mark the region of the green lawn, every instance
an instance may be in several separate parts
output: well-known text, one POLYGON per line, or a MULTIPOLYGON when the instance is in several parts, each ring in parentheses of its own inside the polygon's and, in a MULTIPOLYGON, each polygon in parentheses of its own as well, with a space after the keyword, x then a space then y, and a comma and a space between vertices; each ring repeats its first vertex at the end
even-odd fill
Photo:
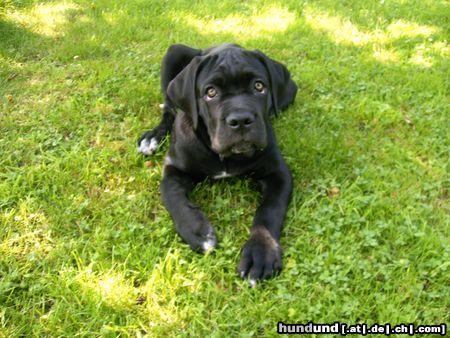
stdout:
POLYGON ((447 0, 317 1, 197 1, 171 0, 95 1, 75 0, 39 2, 30 0, 0 0, 0 337, 63 336, 178 336, 251 337, 276 336, 276 323, 392 323, 438 324, 450 322, 450 207, 449 152, 450 146, 448 14, 450 7, 447 0), (235 179, 201 183, 191 196, 215 225, 220 244, 218 250, 205 256, 191 252, 175 233, 172 222, 159 197, 162 164, 167 142, 153 158, 145 158, 136 152, 136 138, 159 121, 161 97, 159 82, 160 61, 169 45, 179 43, 203 47, 232 41, 251 49, 259 49, 287 65, 299 87, 296 103, 273 122, 280 146, 295 179, 293 197, 283 231, 284 267, 281 275, 254 288, 238 278, 235 270, 259 197, 250 181, 235 179))

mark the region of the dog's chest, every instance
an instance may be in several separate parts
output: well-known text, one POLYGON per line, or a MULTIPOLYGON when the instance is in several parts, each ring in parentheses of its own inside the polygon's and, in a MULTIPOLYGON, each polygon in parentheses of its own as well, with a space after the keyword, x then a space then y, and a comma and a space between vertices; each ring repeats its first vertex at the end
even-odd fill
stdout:
POLYGON ((221 179, 230 177, 234 176, 234 175, 224 170, 224 171, 219 172, 214 175, 212 175, 212 178, 215 179, 221 179))
POLYGON ((256 162, 252 161, 233 160, 233 159, 229 160, 225 159, 227 160, 217 162, 210 166, 207 175, 214 179, 221 179, 239 176, 246 175, 253 173, 253 169, 256 162))
POLYGON ((219 163, 218 164, 217 162, 215 166, 211 166, 208 175, 209 176, 216 180, 238 176, 244 173, 245 173, 247 168, 241 164, 237 165, 234 162, 226 160, 219 163))

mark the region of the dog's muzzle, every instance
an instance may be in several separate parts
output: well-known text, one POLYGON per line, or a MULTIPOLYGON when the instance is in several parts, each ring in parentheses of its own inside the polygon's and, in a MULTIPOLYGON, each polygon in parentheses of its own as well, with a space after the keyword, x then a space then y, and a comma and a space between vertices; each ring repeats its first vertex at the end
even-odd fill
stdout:
POLYGON ((265 130, 264 122, 256 113, 245 110, 238 110, 230 113, 218 123, 218 127, 214 132, 214 136, 211 140, 212 148, 222 159, 230 156, 237 155, 249 158, 253 156, 257 151, 265 148, 267 144, 267 136, 265 130))

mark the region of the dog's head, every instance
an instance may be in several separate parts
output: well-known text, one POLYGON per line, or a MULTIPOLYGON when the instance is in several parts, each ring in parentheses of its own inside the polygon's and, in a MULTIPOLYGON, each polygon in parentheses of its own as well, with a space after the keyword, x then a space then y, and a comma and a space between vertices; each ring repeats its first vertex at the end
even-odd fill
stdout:
POLYGON ((191 118, 193 129, 205 128, 209 137, 209 147, 222 158, 237 155, 252 156, 256 151, 264 149, 268 144, 267 129, 270 114, 275 114, 294 99, 297 88, 285 66, 269 58, 260 51, 249 51, 234 45, 227 45, 214 48, 204 55, 195 57, 170 83, 167 92, 171 101, 191 118))

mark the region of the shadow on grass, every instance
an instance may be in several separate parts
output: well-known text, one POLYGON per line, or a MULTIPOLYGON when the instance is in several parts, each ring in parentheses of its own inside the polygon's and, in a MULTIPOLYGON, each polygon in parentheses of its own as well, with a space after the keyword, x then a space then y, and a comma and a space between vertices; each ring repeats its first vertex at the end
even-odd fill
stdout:
POLYGON ((0 18, 0 57, 4 60, 0 66, 0 84, 13 80, 18 75, 14 73, 18 62, 25 61, 36 58, 42 51, 35 48, 35 44, 44 47, 49 43, 49 40, 22 27, 9 21, 5 21, 0 18), (30 47, 30 41, 34 45, 30 47))

